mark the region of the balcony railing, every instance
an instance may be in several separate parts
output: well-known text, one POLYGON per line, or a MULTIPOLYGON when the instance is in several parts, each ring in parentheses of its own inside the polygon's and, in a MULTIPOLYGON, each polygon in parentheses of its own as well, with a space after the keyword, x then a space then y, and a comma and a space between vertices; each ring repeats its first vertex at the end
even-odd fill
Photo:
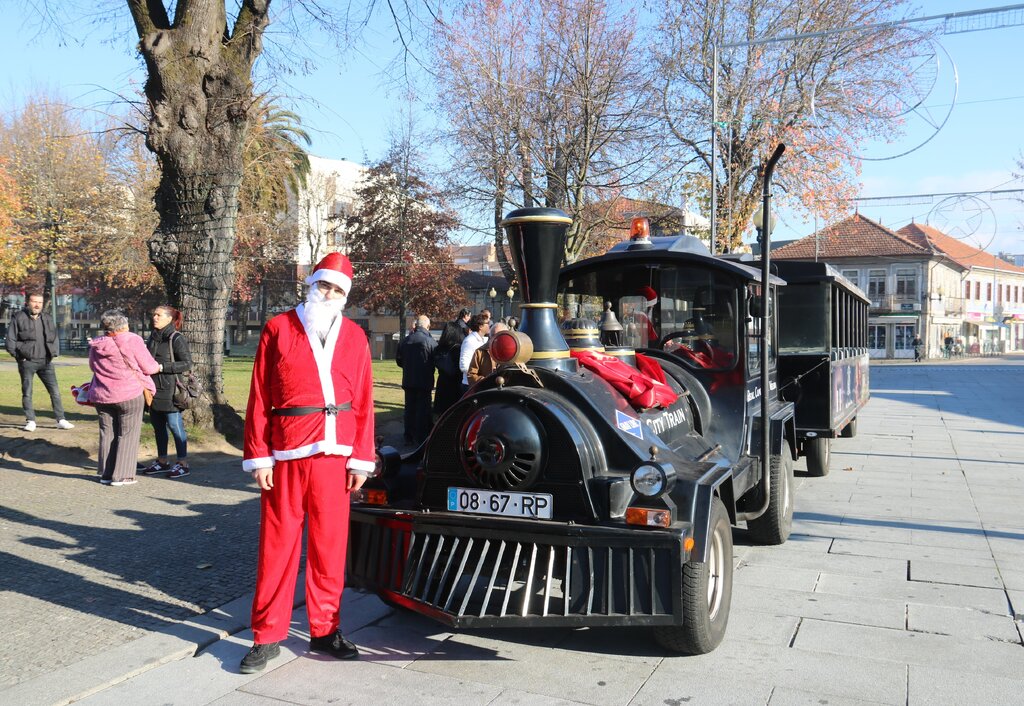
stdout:
POLYGON ((923 307, 920 297, 915 295, 888 294, 879 296, 868 296, 871 299, 870 310, 874 311, 895 312, 905 312, 909 313, 920 312, 923 307))

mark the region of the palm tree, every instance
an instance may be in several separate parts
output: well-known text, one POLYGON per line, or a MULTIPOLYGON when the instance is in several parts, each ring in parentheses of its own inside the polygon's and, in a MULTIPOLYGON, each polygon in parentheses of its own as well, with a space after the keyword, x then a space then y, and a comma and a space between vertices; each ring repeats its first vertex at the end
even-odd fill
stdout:
MULTIPOLYGON (((285 295, 293 289, 289 281, 289 274, 294 278, 294 267, 288 267, 294 258, 297 244, 297 230, 289 225, 285 216, 289 203, 289 195, 295 195, 304 188, 311 168, 309 157, 303 145, 310 146, 311 139, 301 126, 301 118, 295 113, 279 106, 278 98, 265 95, 259 96, 254 111, 255 117, 244 147, 244 172, 239 198, 239 211, 235 247, 235 284, 232 294, 236 312, 248 311, 251 302, 258 296, 260 322, 267 319, 269 301, 275 293, 268 291, 268 280, 273 279, 285 295)), ((240 316, 241 343, 247 336, 244 316, 240 316)))
POLYGON ((244 150, 244 170, 241 208, 249 213, 260 212, 272 214, 286 210, 289 190, 293 195, 304 187, 310 170, 309 156, 302 144, 308 147, 312 140, 301 125, 301 119, 296 113, 278 106, 278 97, 270 97, 265 94, 258 98, 253 122, 244 150))

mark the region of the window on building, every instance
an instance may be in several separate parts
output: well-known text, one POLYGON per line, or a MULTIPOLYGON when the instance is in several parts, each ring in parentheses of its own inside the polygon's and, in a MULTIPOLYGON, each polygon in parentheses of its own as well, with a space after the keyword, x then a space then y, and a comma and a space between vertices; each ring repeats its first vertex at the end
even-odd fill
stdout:
POLYGON ((856 286, 860 287, 859 270, 842 270, 841 274, 856 286))
POLYGON ((993 288, 991 283, 986 283, 986 301, 992 301, 993 293, 993 288))
POLYGON ((975 282, 975 294, 974 299, 976 300, 980 300, 981 298, 981 287, 980 282, 975 282))
POLYGON ((886 274, 885 270, 870 270, 868 277, 868 296, 873 301, 878 301, 885 297, 886 291, 886 274))
POLYGON ((914 326, 910 324, 898 324, 894 326, 894 350, 901 351, 911 350, 914 334, 914 326))
POLYGON ((868 330, 868 347, 877 350, 886 350, 886 327, 882 325, 869 325, 868 330))
POLYGON ((969 300, 971 297, 971 282, 967 281, 969 282, 965 282, 964 295, 965 300, 969 300))
POLYGON ((896 295, 905 298, 916 298, 918 294, 917 275, 916 271, 912 269, 896 269, 896 295))

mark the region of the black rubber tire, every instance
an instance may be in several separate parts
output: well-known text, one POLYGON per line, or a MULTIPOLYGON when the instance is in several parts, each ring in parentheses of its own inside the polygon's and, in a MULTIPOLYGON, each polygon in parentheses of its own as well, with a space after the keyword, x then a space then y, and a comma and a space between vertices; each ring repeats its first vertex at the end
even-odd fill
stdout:
POLYGON ((819 438, 807 439, 804 446, 808 476, 817 477, 823 477, 828 475, 829 469, 831 439, 827 438, 817 437, 819 438))
POLYGON ((654 628, 654 636, 657 643, 665 649, 677 653, 693 655, 709 653, 720 644, 725 634, 730 610, 733 579, 733 551, 732 530, 727 512, 721 500, 716 497, 712 503, 710 520, 711 536, 709 552, 705 562, 689 562, 683 565, 682 600, 683 624, 679 626, 659 626, 654 628), (709 589, 714 589, 710 596, 709 589))
POLYGON ((857 434, 857 417, 854 417, 843 429, 840 434, 842 438, 854 438, 857 434))
POLYGON ((767 545, 781 545, 788 539, 792 527, 793 505, 792 493, 793 487, 793 461, 787 446, 781 456, 772 456, 770 460, 770 501, 766 512, 756 519, 748 520, 747 525, 749 536, 757 543, 767 545))

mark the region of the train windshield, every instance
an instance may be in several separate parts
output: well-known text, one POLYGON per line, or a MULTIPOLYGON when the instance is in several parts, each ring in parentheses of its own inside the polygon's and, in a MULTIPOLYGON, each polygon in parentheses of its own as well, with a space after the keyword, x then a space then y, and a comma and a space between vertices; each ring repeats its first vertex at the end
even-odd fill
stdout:
POLYGON ((737 287, 732 278, 713 270, 690 266, 668 266, 641 264, 584 272, 560 286, 559 302, 564 316, 583 316, 601 324, 607 302, 621 327, 621 331, 602 331, 602 341, 607 346, 626 346, 636 348, 659 348, 674 352, 693 367, 717 370, 730 368, 735 364, 737 341, 737 287))

